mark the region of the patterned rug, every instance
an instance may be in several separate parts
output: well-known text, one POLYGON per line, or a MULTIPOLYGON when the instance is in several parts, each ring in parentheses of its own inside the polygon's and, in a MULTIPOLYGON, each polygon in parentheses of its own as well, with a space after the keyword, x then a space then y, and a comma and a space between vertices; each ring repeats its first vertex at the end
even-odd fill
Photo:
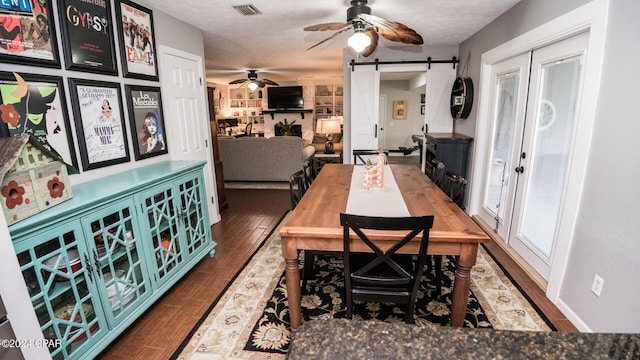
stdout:
MULTIPOLYGON (((172 357, 179 360, 216 359, 285 359, 291 335, 286 297, 284 270, 278 226, 217 302, 212 305, 212 310, 194 330, 172 357)), ((477 262, 471 273, 471 290, 464 326, 515 330, 550 331, 549 327, 488 254, 480 247, 477 262)), ((315 278, 310 278, 302 294, 303 321, 345 317, 344 290, 341 259, 329 256, 317 256, 315 263, 315 278)), ((431 324, 446 325, 449 321, 454 265, 450 258, 444 256, 441 294, 435 294, 435 283, 431 280, 422 282, 416 306, 416 326, 431 324)), ((377 321, 402 322, 403 314, 402 309, 391 304, 367 303, 355 303, 353 319, 373 319, 377 321)))

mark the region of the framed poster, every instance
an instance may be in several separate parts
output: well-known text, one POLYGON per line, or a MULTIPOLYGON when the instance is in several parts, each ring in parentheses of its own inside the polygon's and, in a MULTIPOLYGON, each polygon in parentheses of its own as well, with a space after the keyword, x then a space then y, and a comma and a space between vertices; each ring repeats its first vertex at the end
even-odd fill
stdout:
POLYGON ((78 79, 69 79, 69 84, 72 95, 73 109, 82 165, 84 170, 89 170, 120 163, 128 162, 130 159, 119 84, 78 79))
POLYGON ((0 72, 0 136, 6 137, 24 134, 29 134, 36 138, 44 147, 59 156, 61 160, 77 169, 78 167, 66 102, 62 77, 57 77, 22 73, 0 72))
POLYGON ((60 12, 59 16, 62 27, 62 39, 66 69, 92 72, 113 75, 118 75, 115 53, 114 39, 111 18, 110 1, 59 0, 58 5, 60 12))
POLYGON ((29 65, 37 64, 42 66, 60 68, 60 61, 58 55, 57 40, 51 0, 22 0, 20 1, 0 1, 0 61, 29 65))
POLYGON ((125 77, 158 81, 157 55, 156 51, 152 11, 137 4, 125 0, 121 0, 116 4, 117 18, 120 20, 118 26, 123 73, 125 77))
POLYGON ((125 90, 132 136, 135 152, 135 158, 138 160, 168 153, 168 149, 166 144, 165 127, 162 109, 160 88, 130 85, 127 85, 125 90))
POLYGON ((393 103, 393 111, 392 118, 395 119, 402 120, 407 119, 407 109, 408 107, 407 100, 394 100, 393 103))

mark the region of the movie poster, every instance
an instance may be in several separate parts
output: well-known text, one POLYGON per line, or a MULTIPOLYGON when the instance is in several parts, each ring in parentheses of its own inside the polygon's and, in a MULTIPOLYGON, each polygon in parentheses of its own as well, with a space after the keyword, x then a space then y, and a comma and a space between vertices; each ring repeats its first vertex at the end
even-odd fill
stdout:
POLYGON ((128 156, 124 130, 120 116, 121 113, 118 89, 113 88, 79 85, 76 88, 82 125, 82 129, 87 161, 89 165, 117 159, 123 158, 128 156))
POLYGON ((125 1, 121 1, 119 5, 120 31, 121 49, 124 72, 125 77, 142 78, 152 80, 157 80, 157 68, 152 13, 151 11, 136 4, 125 1))
POLYGON ((77 167, 76 159, 67 111, 62 79, 57 77, 50 77, 38 75, 0 72, 0 135, 5 136, 15 136, 25 134, 31 135, 46 148, 59 157, 67 164, 77 167))
POLYGON ((110 7, 110 2, 106 0, 59 0, 61 22, 63 26, 63 42, 65 49, 65 56, 67 69, 73 69, 117 75, 116 61, 114 54, 114 43, 110 7))
POLYGON ((130 119, 136 154, 136 160, 167 153, 168 151, 166 144, 165 129, 161 103, 161 96, 159 88, 128 85, 127 90, 129 102, 129 109, 130 119))
POLYGON ((0 1, 0 59, 12 62, 28 64, 34 60, 44 65, 59 66, 59 62, 57 54, 56 37, 54 29, 55 24, 51 13, 51 0, 44 1, 28 0, 8 1, 0 1))

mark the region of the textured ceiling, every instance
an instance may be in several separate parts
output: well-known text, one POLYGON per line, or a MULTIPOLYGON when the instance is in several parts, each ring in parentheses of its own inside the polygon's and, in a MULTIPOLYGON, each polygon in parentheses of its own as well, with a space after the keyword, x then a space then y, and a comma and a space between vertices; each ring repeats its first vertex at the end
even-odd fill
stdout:
MULTIPOLYGON (((346 44, 349 33, 345 33, 322 45, 310 50, 306 49, 332 34, 333 31, 305 32, 302 28, 319 23, 346 22, 346 10, 350 5, 350 0, 184 0, 143 0, 141 2, 193 25, 204 32, 207 81, 225 84, 233 80, 246 77, 246 69, 257 69, 260 77, 278 81, 290 81, 308 79, 341 78, 342 51, 346 44), (253 4, 263 14, 250 16, 241 15, 231 5, 253 4)), ((369 0, 368 5, 372 10, 372 14, 389 20, 403 23, 422 35, 425 46, 458 45, 521 0, 369 0)), ((381 38, 378 47, 391 47, 399 44, 381 38)))

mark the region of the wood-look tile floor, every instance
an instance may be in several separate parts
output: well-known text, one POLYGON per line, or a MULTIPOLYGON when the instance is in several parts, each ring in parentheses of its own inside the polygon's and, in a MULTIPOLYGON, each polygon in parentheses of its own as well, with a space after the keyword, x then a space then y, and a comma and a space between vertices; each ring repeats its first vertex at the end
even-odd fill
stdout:
MULTIPOLYGON (((130 360, 135 359, 168 359, 178 347, 217 296, 223 292, 228 283, 251 255, 289 207, 290 203, 288 190, 281 190, 226 189, 229 209, 222 214, 222 220, 212 227, 213 238, 218 243, 214 258, 206 257, 169 291, 101 354, 98 359, 130 360)), ((578 331, 562 314, 545 296, 543 291, 533 283, 497 245, 489 246, 489 250, 507 270, 522 289, 559 331, 578 331)))

